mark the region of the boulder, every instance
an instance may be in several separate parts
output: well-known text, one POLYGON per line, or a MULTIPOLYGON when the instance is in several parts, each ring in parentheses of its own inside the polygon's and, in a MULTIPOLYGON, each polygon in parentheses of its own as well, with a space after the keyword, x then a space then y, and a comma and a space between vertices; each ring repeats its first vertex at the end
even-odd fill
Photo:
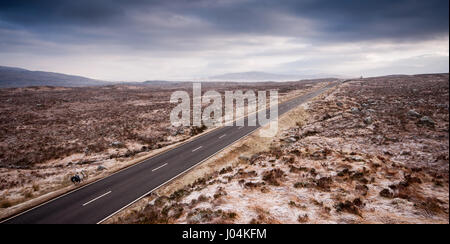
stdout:
POLYGON ((364 119, 364 123, 368 125, 372 124, 373 123, 373 119, 369 116, 370 117, 367 117, 364 119))
POLYGON ((286 139, 288 140, 288 141, 293 143, 297 141, 297 138, 293 137, 290 137, 286 139))
POLYGON ((97 167, 97 171, 102 171, 107 169, 107 168, 101 165, 100 165, 97 167))
POLYGON ((360 162, 364 161, 364 158, 358 155, 352 155, 354 156, 350 156, 349 158, 351 161, 360 162))
POLYGON ((248 161, 251 159, 249 157, 241 155, 241 157, 240 155, 238 159, 242 161, 248 161))
POLYGON ((417 112, 414 110, 409 110, 407 114, 409 117, 414 117, 418 118, 421 117, 421 114, 417 112))
POLYGON ((376 105, 377 103, 375 100, 371 99, 370 99, 366 102, 371 105, 376 105))
POLYGON ((422 124, 432 126, 436 125, 435 124, 434 120, 433 120, 429 117, 427 116, 425 116, 421 118, 419 122, 422 124))
POLYGON ((122 147, 125 145, 121 142, 119 141, 115 141, 111 143, 111 146, 116 147, 122 147))
POLYGON ((359 108, 355 107, 352 107, 351 109, 351 113, 356 114, 360 113, 361 112, 359 108))
POLYGON ((281 140, 282 141, 288 143, 293 143, 297 141, 298 140, 294 137, 288 137, 281 140))

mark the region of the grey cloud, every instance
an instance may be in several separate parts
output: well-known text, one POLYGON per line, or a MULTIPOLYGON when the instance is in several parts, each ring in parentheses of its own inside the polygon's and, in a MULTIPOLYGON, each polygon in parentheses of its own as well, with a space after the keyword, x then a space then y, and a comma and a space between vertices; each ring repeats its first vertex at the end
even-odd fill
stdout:
MULTIPOLYGON (((282 1, 268 0, 221 1, 201 0, 189 1, 185 0, 155 1, 131 0, 127 1, 107 0, 88 1, 84 0, 72 1, 43 0, 37 1, 0 1, 0 20, 6 23, 10 23, 30 31, 45 34, 56 32, 72 31, 76 27, 80 28, 108 30, 110 34, 115 33, 115 38, 120 38, 121 33, 129 35, 132 30, 139 40, 140 32, 135 29, 137 24, 134 15, 147 15, 152 16, 158 13, 167 13, 166 19, 173 15, 185 16, 198 19, 210 25, 215 31, 207 30, 203 35, 222 33, 228 35, 237 34, 265 34, 307 38, 319 40, 337 41, 362 40, 377 38, 394 39, 427 39, 439 35, 448 34, 448 0, 430 0, 426 1, 410 0, 387 0, 371 1, 349 0, 286 0, 282 1), (315 33, 308 32, 307 28, 316 28, 315 33), (302 26, 310 23, 314 26, 302 26), (307 23, 301 22, 302 18, 307 23)), ((163 31, 157 23, 148 22, 146 28, 157 32, 163 39, 167 36, 179 37, 178 29, 165 26, 163 31)), ((191 25, 181 34, 201 36, 191 25)))
MULTIPOLYGON (((305 60, 273 69, 292 69, 296 67, 306 67, 318 64, 333 66, 339 60, 324 56, 315 48, 343 43, 398 42, 409 42, 413 43, 436 39, 448 38, 449 29, 448 14, 448 0, 384 0, 372 1, 350 0, 158 0, 79 0, 75 1, 53 0, 5 0, 0 2, 0 53, 6 53, 13 57, 14 53, 53 56, 112 54, 121 56, 184 57, 202 57, 214 66, 220 65, 221 61, 214 61, 210 55, 217 53, 226 54, 226 50, 231 50, 261 47, 252 53, 230 55, 215 58, 230 60, 229 64, 240 58, 260 59, 260 57, 290 55, 306 56, 305 60), (261 38, 266 36, 286 38, 295 43, 307 43, 307 48, 278 49, 270 47, 270 43, 248 41, 252 38, 261 38)), ((364 59, 358 54, 349 52, 337 57, 344 59, 364 59)))

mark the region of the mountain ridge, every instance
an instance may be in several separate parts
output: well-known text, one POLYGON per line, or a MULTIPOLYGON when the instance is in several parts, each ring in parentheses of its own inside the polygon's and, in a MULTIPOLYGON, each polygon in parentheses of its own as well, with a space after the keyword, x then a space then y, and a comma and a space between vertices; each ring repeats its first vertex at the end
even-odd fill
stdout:
POLYGON ((21 68, 16 67, 0 66, 0 88, 13 88, 35 86, 48 86, 71 87, 96 86, 100 86, 114 84, 111 82, 98 80, 85 77, 81 76, 52 72, 42 71, 33 71, 21 68))

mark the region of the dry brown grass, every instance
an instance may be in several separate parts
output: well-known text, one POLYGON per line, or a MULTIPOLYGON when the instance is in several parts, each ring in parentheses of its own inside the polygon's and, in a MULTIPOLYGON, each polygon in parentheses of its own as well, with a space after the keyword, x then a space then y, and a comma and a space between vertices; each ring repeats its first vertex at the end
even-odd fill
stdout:
POLYGON ((257 214, 257 218, 252 219, 249 224, 280 224, 282 223, 275 218, 271 216, 270 212, 269 212, 258 206, 254 206, 253 209, 257 214))

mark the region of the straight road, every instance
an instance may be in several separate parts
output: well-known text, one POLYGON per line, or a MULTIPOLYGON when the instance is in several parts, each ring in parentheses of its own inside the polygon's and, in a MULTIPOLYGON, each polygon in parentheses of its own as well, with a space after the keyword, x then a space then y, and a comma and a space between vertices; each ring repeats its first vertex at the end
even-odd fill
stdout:
MULTIPOLYGON (((204 161, 260 127, 260 125, 239 127, 235 126, 227 126, 217 129, 194 140, 111 175, 98 181, 75 190, 7 220, 3 223, 10 224, 93 224, 100 223, 124 208, 130 205, 156 189, 204 161)), ((283 114, 314 97, 319 95, 339 83, 332 83, 326 87, 279 105, 279 115, 283 114)))

